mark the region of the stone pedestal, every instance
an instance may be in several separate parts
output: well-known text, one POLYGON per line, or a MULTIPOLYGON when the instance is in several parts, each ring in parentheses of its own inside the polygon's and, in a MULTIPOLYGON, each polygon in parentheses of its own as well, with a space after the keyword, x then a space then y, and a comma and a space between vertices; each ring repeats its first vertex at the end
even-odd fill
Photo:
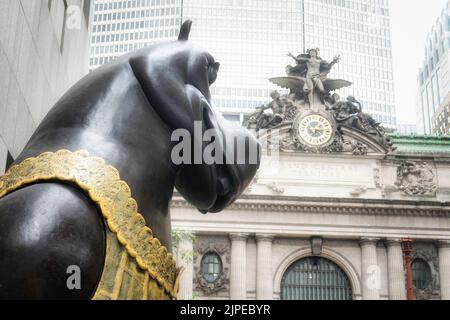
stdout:
POLYGON ((256 234, 255 238, 257 245, 257 273, 256 292, 256 296, 257 300, 273 300, 273 285, 272 262, 272 244, 274 235, 266 234, 256 234))
POLYGON ((361 272, 362 276, 362 293, 363 299, 368 300, 379 300, 379 292, 381 284, 380 273, 381 275, 380 269, 377 262, 377 243, 379 239, 375 238, 361 238, 359 242, 361 247, 361 255, 362 259, 361 264, 362 268, 361 272))
POLYGON ((440 280, 441 300, 450 300, 450 240, 442 240, 437 243, 438 247, 439 259, 439 272, 440 280))
POLYGON ((177 255, 176 253, 177 260, 177 266, 184 266, 184 271, 180 280, 180 287, 178 295, 178 300, 188 300, 193 299, 193 284, 194 274, 193 265, 193 261, 192 257, 194 248, 193 247, 193 237, 186 236, 178 242, 177 255))
POLYGON ((242 233, 230 233, 231 245, 231 257, 230 280, 230 300, 243 300, 247 298, 246 281, 246 252, 247 240, 250 234, 242 233))
POLYGON ((401 239, 397 238, 389 238, 386 242, 387 251, 388 259, 388 270, 389 300, 406 300, 406 292, 405 273, 403 255, 401 245, 401 239))

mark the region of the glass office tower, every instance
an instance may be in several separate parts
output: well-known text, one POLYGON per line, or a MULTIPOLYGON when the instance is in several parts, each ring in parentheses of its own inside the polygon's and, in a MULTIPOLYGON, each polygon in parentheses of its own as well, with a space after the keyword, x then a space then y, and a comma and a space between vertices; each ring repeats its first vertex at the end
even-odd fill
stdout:
MULTIPOLYGON (((450 92, 450 40, 449 36, 450 28, 450 0, 434 25, 428 34, 425 45, 425 55, 423 63, 418 76, 418 84, 419 90, 417 96, 417 120, 418 132, 427 134, 438 133, 443 133, 440 129, 441 123, 436 119, 433 123, 433 118, 450 92)), ((444 132, 448 135, 450 132, 444 132)))
POLYGON ((123 54, 139 49, 156 42, 171 40, 177 36, 181 20, 181 11, 180 0, 95 0, 94 13, 94 22, 91 43, 91 53, 90 66, 91 70, 100 66, 123 54))
POLYGON ((180 20, 189 18, 194 21, 191 40, 208 49, 221 64, 218 80, 214 85, 212 91, 216 106, 230 119, 240 121, 256 107, 270 100, 269 93, 277 87, 269 82, 267 78, 285 75, 285 65, 295 63, 286 53, 300 54, 309 48, 319 47, 321 57, 330 62, 335 55, 341 55, 342 61, 332 69, 329 78, 342 78, 353 82, 354 86, 338 91, 343 98, 351 94, 361 101, 366 112, 370 113, 387 127, 395 128, 396 118, 393 81, 388 0, 173 0, 98 0, 94 20, 98 27, 94 29, 91 66, 95 67, 122 53, 158 41, 176 38, 180 20), (108 30, 108 25, 116 25, 115 30, 108 30), (110 34, 109 42, 104 42, 110 34), (118 23, 122 28, 118 32, 118 23))

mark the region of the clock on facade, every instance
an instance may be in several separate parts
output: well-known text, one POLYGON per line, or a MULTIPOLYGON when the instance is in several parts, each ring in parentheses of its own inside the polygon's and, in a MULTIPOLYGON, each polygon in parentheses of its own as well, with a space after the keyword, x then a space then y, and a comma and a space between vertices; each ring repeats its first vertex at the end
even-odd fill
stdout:
POLYGON ((332 122, 325 117, 319 114, 310 114, 300 118, 297 122, 297 128, 296 128, 298 136, 302 141, 312 146, 318 147, 323 146, 331 142, 334 132, 334 128, 332 122))

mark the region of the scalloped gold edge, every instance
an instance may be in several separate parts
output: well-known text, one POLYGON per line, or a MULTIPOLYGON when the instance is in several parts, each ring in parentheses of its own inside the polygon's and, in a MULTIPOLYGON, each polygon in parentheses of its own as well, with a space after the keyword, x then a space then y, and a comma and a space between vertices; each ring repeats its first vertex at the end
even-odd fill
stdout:
MULTIPOLYGON (((118 170, 112 166, 106 164, 102 158, 90 157, 88 152, 84 150, 73 152, 63 149, 56 152, 45 152, 36 157, 31 157, 12 167, 0 178, 0 199, 6 195, 20 188, 37 182, 49 180, 59 180, 74 184, 87 193, 92 200, 98 205, 109 228, 116 236, 118 240, 126 249, 129 255, 135 259, 139 267, 147 271, 152 278, 158 282, 171 297, 175 300, 179 289, 179 282, 182 271, 176 268, 176 264, 171 253, 160 242, 153 234, 151 229, 145 225, 145 218, 137 211, 137 203, 131 196, 131 189, 125 181, 121 180, 118 170), (102 192, 102 187, 109 187, 118 187, 117 195, 124 200, 122 204, 131 203, 134 209, 129 214, 128 220, 124 223, 118 223, 124 219, 118 209, 117 203, 110 202, 102 192), (89 169, 106 175, 102 186, 100 179, 95 180, 95 174, 86 176, 88 182, 83 182, 77 177, 80 167, 75 164, 82 165, 90 162, 97 166, 89 169), (65 167, 61 164, 61 160, 70 161, 76 166, 65 167), (41 160, 50 161, 51 166, 44 166, 41 160), (152 268, 152 262, 157 267, 152 268), (121 186, 125 190, 119 190, 121 186)), ((106 191, 112 192, 107 188, 106 191)))

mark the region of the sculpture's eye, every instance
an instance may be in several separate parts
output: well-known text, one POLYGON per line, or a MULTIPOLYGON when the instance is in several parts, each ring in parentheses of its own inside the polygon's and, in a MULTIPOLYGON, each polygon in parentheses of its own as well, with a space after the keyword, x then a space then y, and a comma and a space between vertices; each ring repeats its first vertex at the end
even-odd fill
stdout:
POLYGON ((210 85, 214 83, 217 78, 217 75, 220 65, 218 62, 217 62, 210 64, 208 67, 208 81, 210 85))

